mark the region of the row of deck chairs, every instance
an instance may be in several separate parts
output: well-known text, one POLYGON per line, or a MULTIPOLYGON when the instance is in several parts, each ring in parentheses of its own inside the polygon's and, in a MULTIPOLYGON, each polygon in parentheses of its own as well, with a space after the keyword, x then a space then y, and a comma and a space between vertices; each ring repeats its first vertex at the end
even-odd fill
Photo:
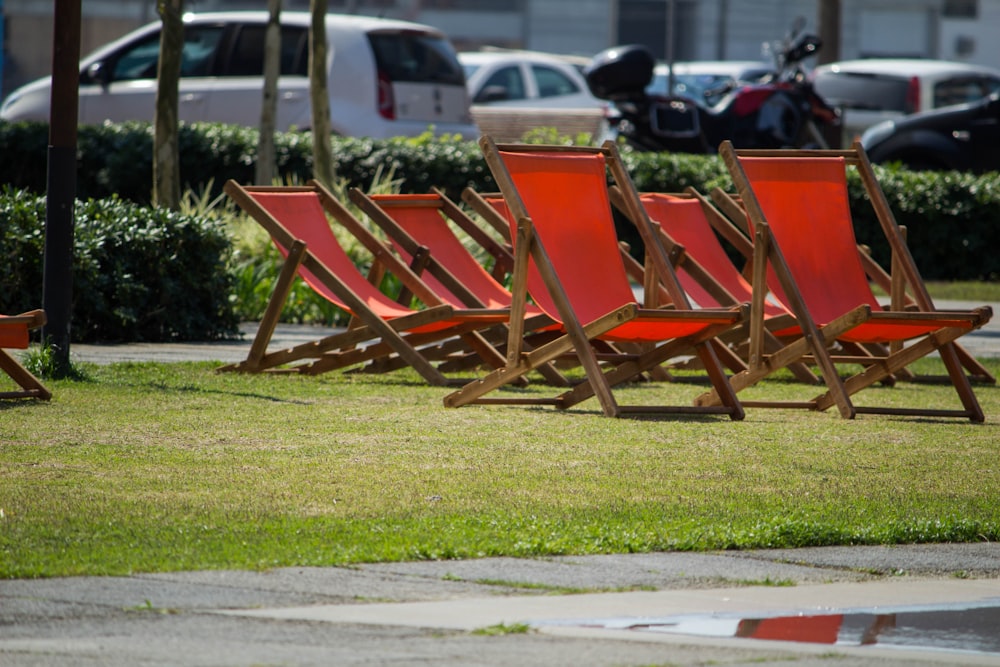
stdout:
POLYGON ((719 149, 736 185, 736 196, 713 190, 710 199, 693 190, 678 196, 637 192, 612 142, 598 148, 500 144, 484 136, 479 144, 501 192, 491 195, 467 190, 462 197, 496 233, 488 233, 440 190, 424 195, 367 195, 354 189, 349 196, 384 232, 390 243, 382 242, 322 186, 246 187, 230 181, 225 191, 267 231, 287 259, 247 359, 220 371, 316 373, 351 367, 382 371, 409 365, 433 386, 458 385, 443 400, 450 407, 489 403, 550 405, 565 409, 595 396, 605 415, 704 413, 743 419, 745 407, 836 408, 845 419, 867 412, 985 420, 971 383, 996 380, 955 341, 991 318, 988 306, 965 312, 936 311, 860 145, 840 151, 736 151, 728 142, 719 149), (344 332, 287 350, 269 350, 271 337, 295 275, 354 317, 344 332), (874 384, 915 378, 908 367, 917 359, 938 352, 957 395, 957 406, 948 409, 857 405, 851 397, 874 384), (639 378, 666 379, 680 359, 701 369, 709 382, 681 405, 622 405, 614 388, 639 378), (892 272, 881 271, 855 241, 847 195, 846 169, 858 169, 894 255, 892 272), (741 400, 740 393, 785 368, 805 387, 821 384, 820 394, 792 402, 741 400), (616 207, 635 225, 645 248, 645 260, 637 263, 616 238, 613 215, 616 207), (372 271, 364 276, 337 239, 337 232, 355 237, 371 255, 372 271), (491 273, 464 246, 445 221, 449 220, 493 257, 491 273), (551 396, 503 389, 539 377, 554 389, 551 396), (402 284, 402 298, 392 299, 378 287, 386 271, 402 284), (742 274, 720 245, 720 237, 747 256, 747 268, 742 274), (880 304, 868 285, 871 279, 892 294, 887 308, 880 304), (569 362, 583 370, 570 381, 564 372, 569 362), (632 285, 642 284, 641 304, 632 285))

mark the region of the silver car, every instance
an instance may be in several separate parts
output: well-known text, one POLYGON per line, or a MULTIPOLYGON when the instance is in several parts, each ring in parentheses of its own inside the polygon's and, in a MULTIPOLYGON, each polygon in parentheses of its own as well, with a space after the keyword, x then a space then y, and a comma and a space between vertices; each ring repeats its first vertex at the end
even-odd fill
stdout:
POLYGON ((885 59, 874 58, 838 62, 817 67, 812 74, 814 89, 831 105, 842 109, 844 136, 847 143, 876 123, 914 113, 978 100, 1000 88, 1000 70, 967 63, 918 59, 885 59))

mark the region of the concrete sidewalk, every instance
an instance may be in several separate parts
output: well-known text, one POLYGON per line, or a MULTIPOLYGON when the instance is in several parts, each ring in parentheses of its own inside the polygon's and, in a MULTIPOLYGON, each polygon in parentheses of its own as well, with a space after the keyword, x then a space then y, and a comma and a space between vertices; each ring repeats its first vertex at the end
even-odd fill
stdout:
MULTIPOLYGON (((480 560, 374 564, 345 568, 286 568, 262 572, 218 571, 0 582, 0 664, 9 667, 44 665, 437 665, 743 665, 771 663, 844 667, 928 664, 1000 665, 1000 648, 993 652, 920 647, 920 637, 893 638, 891 631, 866 646, 842 629, 836 644, 747 639, 704 628, 735 627, 738 620, 837 613, 892 614, 903 626, 908 610, 977 606, 1000 607, 1000 544, 889 546, 711 553, 664 553, 534 559, 489 558, 480 560), (700 620, 701 630, 683 631, 684 624, 700 620), (475 632, 490 628, 501 631, 494 636, 475 632)), ((961 630, 971 632, 976 621, 965 620, 961 630)), ((984 622, 996 624, 996 612, 984 622)))

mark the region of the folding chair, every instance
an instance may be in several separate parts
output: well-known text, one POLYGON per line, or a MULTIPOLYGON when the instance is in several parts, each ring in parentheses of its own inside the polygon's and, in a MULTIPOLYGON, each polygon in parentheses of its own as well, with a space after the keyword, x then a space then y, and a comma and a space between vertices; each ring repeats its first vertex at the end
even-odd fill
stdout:
MULTIPOLYGON (((356 188, 349 190, 350 199, 382 229, 397 252, 442 300, 457 309, 473 308, 510 309, 512 300, 511 293, 486 270, 466 247, 449 225, 449 220, 493 257, 509 258, 508 264, 514 263, 509 251, 477 225, 459 206, 436 188, 429 194, 367 194, 356 188)), ((538 332, 559 329, 542 309, 527 303, 524 330, 538 332)), ((566 387, 571 382, 551 365, 547 364, 537 368, 550 384, 566 387)))
MULTIPOLYGON (((449 221, 457 225, 468 234, 478 228, 459 207, 439 190, 429 194, 366 194, 355 187, 349 191, 350 199, 382 229, 397 252, 444 301, 458 308, 477 307, 504 308, 510 306, 511 293, 475 258, 449 226, 449 221)), ((494 240, 490 249, 490 255, 512 257, 507 249, 494 240)), ((535 308, 530 314, 541 314, 540 309, 535 308)), ((476 241, 482 246, 484 241, 477 237, 476 241)), ((493 239, 484 234, 487 243, 493 239)))
MULTIPOLYGON (((902 270, 898 265, 887 271, 873 259, 868 248, 858 245, 859 256, 869 280, 890 296, 889 309, 896 311, 922 309, 915 298, 906 291, 905 277, 902 270)), ((729 224, 725 226, 725 237, 747 261, 743 274, 748 275, 752 269, 752 245, 746 232, 741 231, 733 222, 740 221, 747 224, 747 215, 738 198, 716 186, 710 193, 711 199, 724 213, 729 224)), ((982 384, 996 384, 996 379, 987 368, 959 343, 954 341, 953 346, 968 374, 971 381, 982 384)), ((858 354, 873 356, 886 356, 886 347, 878 344, 851 344, 841 341, 842 345, 858 354)), ((950 378, 935 375, 917 374, 905 368, 898 370, 895 376, 908 381, 950 382, 950 378)), ((905 227, 899 226, 901 240, 905 243, 905 227)), ((899 347, 900 343, 896 342, 891 347, 899 347)))
MULTIPOLYGON (((737 393, 790 362, 807 358, 816 362, 828 392, 802 403, 742 401, 749 406, 779 407, 785 405, 821 410, 836 406, 844 418, 853 418, 859 413, 967 418, 978 423, 985 417, 954 347, 955 339, 986 324, 993 313, 988 306, 965 312, 936 312, 862 147, 857 142, 852 149, 832 151, 764 150, 736 151, 730 142, 724 142, 719 151, 734 181, 753 232, 754 251, 752 285, 749 369, 731 379, 737 393), (907 284, 922 308, 918 311, 884 311, 873 295, 855 241, 847 191, 846 167, 856 167, 907 284), (934 351, 939 353, 962 405, 960 410, 854 405, 853 395, 934 351), (787 333, 802 336, 774 354, 764 354, 762 343, 764 294, 770 289, 796 316, 796 327, 787 333), (835 342, 892 344, 907 341, 906 347, 895 347, 884 357, 837 355, 829 349, 835 342), (838 373, 837 364, 861 364, 863 370, 843 380, 838 373)), ((719 400, 709 392, 697 402, 711 405, 719 400)))
POLYGON ((420 347, 458 336, 488 364, 501 366, 505 358, 480 335, 478 331, 507 321, 508 310, 481 308, 458 309, 444 302, 381 241, 369 232, 331 193, 314 181, 303 187, 244 187, 230 179, 223 189, 246 212, 266 229, 286 259, 246 361, 221 367, 220 371, 257 372, 275 370, 314 374, 397 355, 434 386, 451 383, 422 351, 420 347), (296 274, 318 293, 356 318, 359 325, 325 338, 284 350, 268 351, 268 345, 296 274), (336 238, 327 215, 364 245, 376 262, 393 273, 427 308, 419 311, 393 301, 362 275, 336 238), (311 360, 288 369, 281 366, 303 360, 311 360))
POLYGON ((33 398, 48 401, 51 397, 51 392, 29 371, 4 349, 26 349, 29 344, 29 331, 43 326, 47 320, 43 310, 35 310, 12 316, 0 315, 0 368, 22 389, 13 391, 0 391, 0 399, 33 398))
MULTIPOLYGON (((692 187, 682 194, 640 193, 639 198, 655 229, 661 233, 662 240, 684 290, 695 303, 703 307, 725 307, 751 302, 752 287, 729 257, 720 241, 719 236, 734 244, 744 243, 748 250, 752 245, 717 208, 692 187)), ((764 314, 766 319, 765 344, 767 351, 775 351, 783 345, 770 331, 786 329, 794 324, 794 318, 785 306, 769 295, 764 301, 764 314)), ((816 385, 821 381, 802 362, 789 365, 790 370, 798 380, 816 385)), ((626 207, 621 193, 615 185, 611 187, 611 202, 625 213, 626 207)), ((746 335, 719 338, 732 345, 746 343, 746 335)), ((745 364, 728 362, 727 366, 737 372, 746 369, 745 364)))
MULTIPOLYGON (((481 193, 468 186, 462 193, 463 201, 497 232, 510 249, 511 235, 511 227, 517 226, 502 193, 481 193)), ((639 284, 644 284, 647 275, 641 263, 632 257, 627 246, 619 243, 619 251, 629 278, 639 284)), ((652 280, 650 285, 644 285, 647 289, 644 305, 648 307, 657 307, 670 305, 670 296, 662 285, 653 285, 652 280)), ((601 355, 615 355, 618 349, 634 349, 631 344, 619 342, 614 344, 604 340, 591 341, 601 355)), ((648 370, 649 379, 660 380, 673 380, 674 378, 665 367, 655 367, 648 370)), ((726 358, 730 365, 734 362, 731 358, 726 358)), ((648 276, 656 276, 651 272, 648 276)))
POLYGON ((642 212, 633 186, 612 141, 599 148, 498 144, 483 136, 479 145, 508 205, 515 258, 511 292, 513 297, 505 366, 445 397, 445 406, 456 407, 472 403, 552 405, 564 409, 596 395, 606 416, 642 413, 663 414, 692 413, 724 414, 740 420, 744 413, 709 342, 715 336, 742 324, 745 308, 690 310, 663 249, 651 231, 644 241, 656 249, 652 263, 671 296, 674 309, 645 309, 637 305, 619 253, 607 188, 608 170, 623 192, 630 193, 637 217, 642 212), (691 348, 701 358, 713 386, 722 398, 721 405, 620 405, 611 388, 691 348), (543 363, 572 352, 585 371, 586 381, 552 398, 484 397, 543 363), (536 304, 564 329, 564 335, 533 350, 523 351, 521 322, 529 294, 536 304), (597 340, 645 344, 647 350, 611 361, 605 371, 591 342, 597 340))

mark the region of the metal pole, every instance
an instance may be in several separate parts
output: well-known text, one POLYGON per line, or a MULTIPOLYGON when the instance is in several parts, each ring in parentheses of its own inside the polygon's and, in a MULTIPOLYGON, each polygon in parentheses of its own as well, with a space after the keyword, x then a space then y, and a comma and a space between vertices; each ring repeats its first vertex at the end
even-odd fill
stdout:
POLYGON ((675 79, 674 68, 675 49, 674 42, 675 8, 675 0, 667 0, 666 33, 666 38, 665 42, 666 48, 666 59, 668 66, 668 82, 667 90, 669 95, 673 95, 675 79))
POLYGON ((831 63, 840 60, 841 6, 840 0, 820 0, 819 15, 819 36, 822 42, 822 46, 817 57, 817 64, 831 63))
POLYGON ((76 189, 76 162, 81 6, 81 0, 55 0, 53 54, 47 177, 45 237, 43 278, 43 305, 48 321, 43 330, 43 339, 53 348, 53 372, 58 376, 69 373, 70 334, 74 221, 74 205, 76 189))
POLYGON ((728 0, 720 0, 719 5, 719 16, 717 24, 717 35, 716 54, 718 60, 727 60, 728 18, 729 4, 728 0))
POLYGON ((4 43, 4 37, 6 30, 4 8, 3 0, 0 0, 0 99, 4 98, 3 81, 4 62, 3 55, 6 47, 4 43))

